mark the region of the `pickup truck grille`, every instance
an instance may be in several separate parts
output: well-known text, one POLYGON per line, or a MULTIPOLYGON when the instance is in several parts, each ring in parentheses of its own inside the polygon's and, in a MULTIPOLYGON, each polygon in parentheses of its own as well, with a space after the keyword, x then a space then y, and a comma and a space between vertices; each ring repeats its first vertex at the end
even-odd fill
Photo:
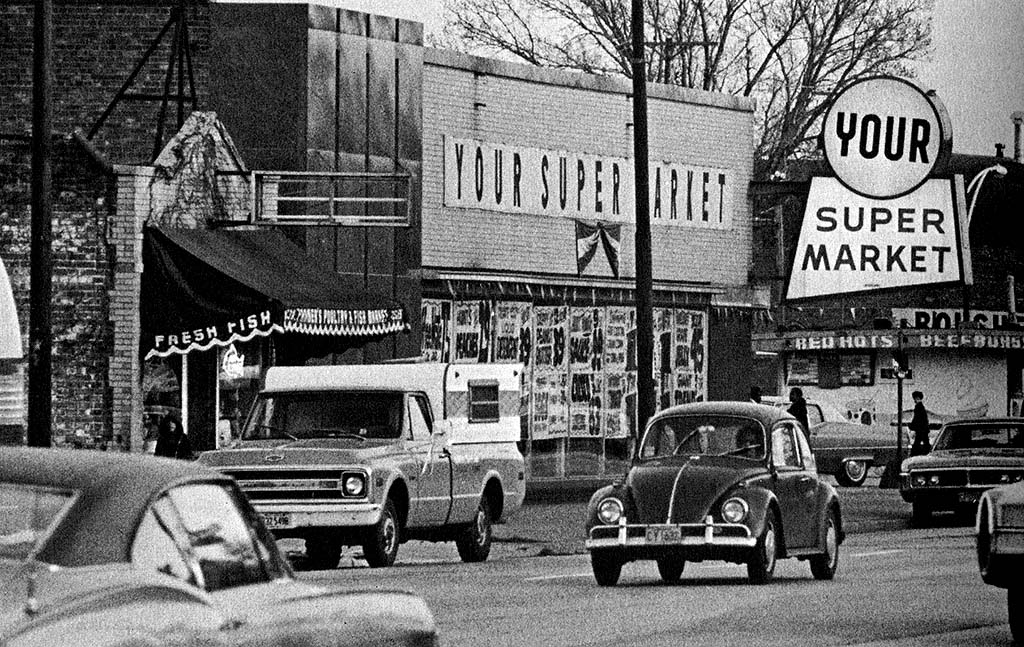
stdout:
POLYGON ((342 476, 351 470, 223 470, 223 472, 233 477, 251 500, 281 499, 286 500, 333 500, 353 498, 343 496, 341 486, 342 476))

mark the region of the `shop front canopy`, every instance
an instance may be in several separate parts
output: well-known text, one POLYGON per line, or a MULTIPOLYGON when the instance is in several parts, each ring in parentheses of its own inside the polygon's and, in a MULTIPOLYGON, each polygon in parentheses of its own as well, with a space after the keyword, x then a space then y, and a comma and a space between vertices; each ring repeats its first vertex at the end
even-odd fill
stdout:
POLYGON ((147 228, 144 236, 141 315, 143 351, 147 359, 185 353, 276 334, 308 336, 314 344, 317 340, 349 342, 353 345, 409 329, 403 305, 391 297, 345 287, 341 276, 325 263, 308 255, 305 251, 277 230, 230 231, 160 228, 147 228))

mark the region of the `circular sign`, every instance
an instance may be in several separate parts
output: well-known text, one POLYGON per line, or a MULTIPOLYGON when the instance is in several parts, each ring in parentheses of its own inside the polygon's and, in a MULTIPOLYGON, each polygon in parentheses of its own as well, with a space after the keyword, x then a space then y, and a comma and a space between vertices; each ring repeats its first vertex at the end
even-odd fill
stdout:
POLYGON ((822 139, 826 159, 839 181, 854 192, 869 198, 893 198, 908 194, 924 183, 940 158, 950 150, 952 144, 945 125, 944 109, 934 97, 930 97, 910 82, 894 77, 880 76, 863 79, 848 86, 839 93, 824 117, 822 139))

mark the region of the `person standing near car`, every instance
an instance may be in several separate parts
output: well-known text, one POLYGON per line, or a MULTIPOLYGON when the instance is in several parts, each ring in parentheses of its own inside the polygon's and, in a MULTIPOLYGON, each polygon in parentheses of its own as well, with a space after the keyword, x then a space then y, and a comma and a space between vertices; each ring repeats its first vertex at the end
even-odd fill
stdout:
POLYGON ((929 453, 931 448, 929 437, 929 431, 930 423, 927 411, 923 403, 923 393, 920 391, 913 391, 912 398, 915 403, 914 408, 913 415, 908 427, 914 434, 914 438, 910 453, 911 456, 923 455, 929 453))
POLYGON ((790 391, 789 395, 790 405, 787 411, 797 419, 801 424, 805 437, 809 440, 809 422, 806 401, 803 396, 802 390, 798 387, 793 387, 790 391))
POLYGON ((174 414, 168 414, 160 424, 160 431, 155 451, 156 456, 191 460, 193 456, 190 440, 179 419, 174 414))

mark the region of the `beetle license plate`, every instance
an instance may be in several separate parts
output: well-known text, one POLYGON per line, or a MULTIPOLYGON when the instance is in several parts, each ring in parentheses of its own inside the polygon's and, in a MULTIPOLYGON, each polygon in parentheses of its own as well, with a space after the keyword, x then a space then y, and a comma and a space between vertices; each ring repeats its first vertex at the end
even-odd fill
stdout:
POLYGON ((264 523, 268 529, 273 529, 286 528, 291 526, 291 518, 289 513, 262 513, 261 515, 264 523))
POLYGON ((681 539, 681 530, 677 527, 665 526, 667 527, 651 527, 646 529, 646 541, 649 543, 659 544, 666 543, 678 543, 681 539))

